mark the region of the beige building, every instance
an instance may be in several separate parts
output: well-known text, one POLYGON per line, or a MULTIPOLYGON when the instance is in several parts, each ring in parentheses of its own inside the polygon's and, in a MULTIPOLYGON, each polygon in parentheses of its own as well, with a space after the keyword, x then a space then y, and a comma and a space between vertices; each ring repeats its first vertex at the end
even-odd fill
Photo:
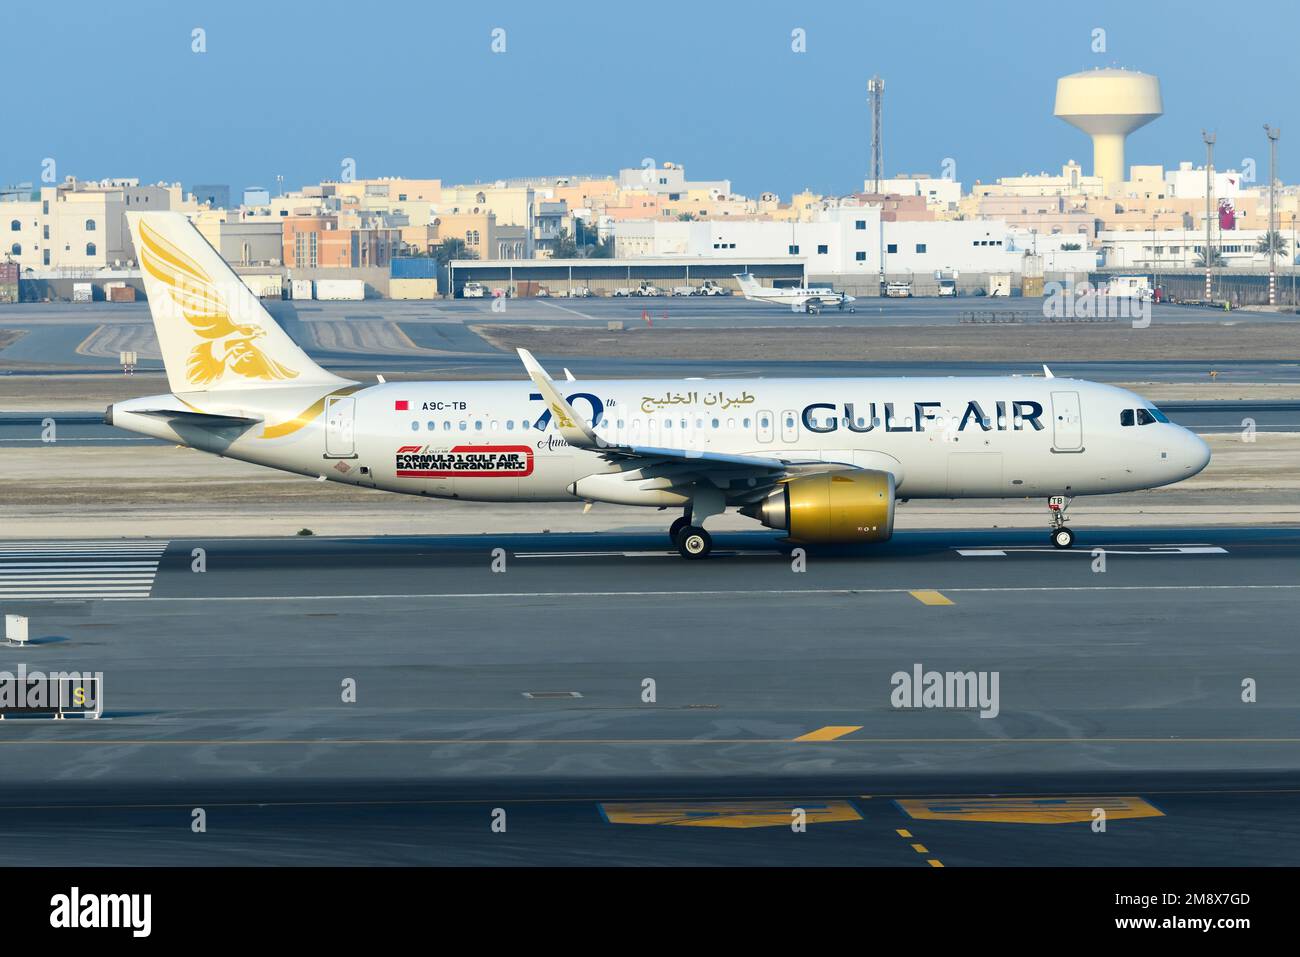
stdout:
POLYGON ((97 182, 82 182, 69 178, 62 185, 41 187, 35 199, 0 204, 0 252, 24 269, 89 270, 129 264, 134 258, 124 213, 129 209, 169 209, 181 199, 179 186, 140 186, 137 180, 113 180, 97 182))
POLYGON ((467 215, 493 214, 496 224, 531 227, 536 214, 537 192, 532 185, 474 184, 442 188, 440 201, 437 208, 437 215, 442 218, 467 215))

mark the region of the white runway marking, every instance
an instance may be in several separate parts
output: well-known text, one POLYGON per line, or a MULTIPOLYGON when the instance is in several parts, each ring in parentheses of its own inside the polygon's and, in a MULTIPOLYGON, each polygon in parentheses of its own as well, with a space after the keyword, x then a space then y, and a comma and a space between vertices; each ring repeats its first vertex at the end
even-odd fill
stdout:
MULTIPOLYGON (((676 550, 628 551, 620 552, 598 551, 542 552, 516 552, 513 557, 521 559, 546 558, 585 558, 589 557, 606 558, 617 556, 627 558, 660 557, 680 558, 676 550)), ((715 556, 738 557, 752 557, 782 554, 776 550, 738 552, 716 551, 715 556)))
MULTIPOLYGON (((1108 555, 1145 555, 1150 556, 1212 554, 1229 554, 1225 548, 1206 544, 1186 544, 1182 545, 1128 545, 1094 546, 1108 555)), ((954 549, 961 557, 1007 557, 1008 553, 1035 553, 1091 556, 1093 548, 1081 547, 1070 549, 1058 549, 1052 546, 1006 546, 999 548, 954 549)))
MULTIPOLYGON (((428 600, 440 601, 457 600, 544 599, 661 597, 688 598, 794 596, 910 595, 911 588, 890 588, 653 590, 448 593, 381 593, 294 595, 157 597, 144 599, 124 598, 116 600, 147 600, 153 602, 236 602, 275 601, 428 600)), ((1300 590, 1300 583, 1204 585, 1047 586, 967 587, 944 587, 944 593, 959 594, 1113 592, 1187 592, 1300 590)))
POLYGON ((589 321, 598 321, 597 318, 574 309, 551 302, 546 299, 537 299, 536 302, 553 308, 565 311, 589 321))
POLYGON ((94 542, 61 541, 57 542, 0 542, 0 599, 149 598, 159 563, 169 541, 102 541, 94 542))

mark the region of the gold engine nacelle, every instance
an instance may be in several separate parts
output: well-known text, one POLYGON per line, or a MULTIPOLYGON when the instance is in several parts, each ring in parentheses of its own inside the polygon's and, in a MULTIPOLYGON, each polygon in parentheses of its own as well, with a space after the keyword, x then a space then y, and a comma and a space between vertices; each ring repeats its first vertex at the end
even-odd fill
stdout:
POLYGON ((893 474, 885 471, 855 469, 793 478, 761 501, 742 508, 741 513, 756 519, 767 527, 787 530, 791 539, 805 543, 836 544, 885 541, 891 537, 894 519, 895 483, 893 474))

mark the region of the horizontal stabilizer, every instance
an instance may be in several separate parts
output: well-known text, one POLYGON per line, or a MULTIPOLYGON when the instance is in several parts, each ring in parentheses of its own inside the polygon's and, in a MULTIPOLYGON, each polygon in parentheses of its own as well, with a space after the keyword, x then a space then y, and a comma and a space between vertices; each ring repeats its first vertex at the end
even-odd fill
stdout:
MULTIPOLYGON (((130 410, 131 414, 143 415, 206 428, 247 428, 261 423, 264 419, 185 410, 163 409, 151 409, 147 410, 130 410)), ((106 416, 106 423, 112 426, 113 408, 111 405, 106 416)))

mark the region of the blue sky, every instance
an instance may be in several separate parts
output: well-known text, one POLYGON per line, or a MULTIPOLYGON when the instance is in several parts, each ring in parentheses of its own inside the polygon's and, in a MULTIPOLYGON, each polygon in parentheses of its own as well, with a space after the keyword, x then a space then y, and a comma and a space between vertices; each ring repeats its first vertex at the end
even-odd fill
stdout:
POLYGON ((886 79, 885 172, 938 172, 950 156, 963 183, 1058 167, 1070 157, 1092 166, 1088 139, 1051 115, 1056 77, 1090 67, 1119 65, 1159 75, 1166 115, 1129 138, 1128 162, 1202 161, 1201 128, 1217 129, 1221 168, 1253 156, 1266 177, 1265 121, 1282 128, 1278 169, 1284 181, 1300 180, 1300 138, 1292 59, 1300 12, 1295 3, 1093 2, 1086 9, 1022 2, 618 2, 480 3, 405 2, 88 2, 26 4, 0 34, 0 75, 10 112, 0 132, 0 182, 39 181, 43 158, 54 157, 59 175, 274 186, 279 173, 288 187, 338 176, 343 158, 355 158, 358 176, 433 176, 454 182, 570 172, 610 172, 649 157, 682 163, 694 179, 730 177, 739 192, 860 189, 869 151, 865 82, 874 71, 886 79), (191 52, 191 29, 206 30, 207 53, 191 52), (1091 52, 1093 28, 1106 30, 1107 53, 1091 52), (791 52, 791 30, 806 30, 807 52, 791 52), (506 53, 491 52, 492 30, 505 29, 506 53))

